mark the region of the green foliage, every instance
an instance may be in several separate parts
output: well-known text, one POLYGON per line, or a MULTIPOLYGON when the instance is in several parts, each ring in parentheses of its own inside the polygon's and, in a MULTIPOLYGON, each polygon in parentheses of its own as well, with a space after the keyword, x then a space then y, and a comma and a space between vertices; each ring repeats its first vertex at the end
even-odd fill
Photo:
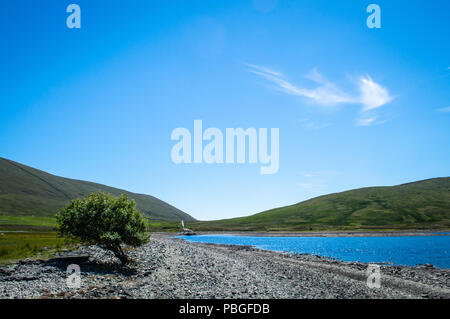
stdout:
POLYGON ((84 243, 89 244, 95 244, 106 249, 111 250, 125 264, 128 259, 124 253, 121 246, 123 244, 135 247, 141 246, 148 241, 147 225, 142 213, 137 210, 135 200, 128 200, 127 194, 116 197, 102 192, 98 192, 87 196, 82 199, 72 200, 70 204, 59 212, 56 217, 58 226, 59 233, 64 236, 78 238, 84 243))

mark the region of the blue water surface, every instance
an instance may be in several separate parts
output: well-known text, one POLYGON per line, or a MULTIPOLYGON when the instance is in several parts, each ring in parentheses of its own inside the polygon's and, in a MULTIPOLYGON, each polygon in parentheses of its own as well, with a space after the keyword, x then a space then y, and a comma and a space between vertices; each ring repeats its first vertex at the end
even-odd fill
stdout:
POLYGON ((344 261, 356 261, 368 263, 384 263, 413 266, 421 264, 431 264, 440 268, 450 268, 450 236, 407 236, 385 237, 260 237, 225 235, 199 235, 195 236, 176 236, 191 242, 195 242, 219 244, 246 245, 261 249, 294 253, 304 253, 330 257, 344 261))

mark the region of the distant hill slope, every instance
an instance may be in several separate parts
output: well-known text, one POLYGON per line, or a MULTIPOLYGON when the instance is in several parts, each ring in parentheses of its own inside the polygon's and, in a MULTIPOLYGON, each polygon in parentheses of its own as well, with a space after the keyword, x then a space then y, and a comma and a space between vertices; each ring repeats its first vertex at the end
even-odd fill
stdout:
POLYGON ((385 228, 450 228, 450 178, 437 178, 389 187, 372 187, 353 190, 322 196, 293 205, 274 209, 246 217, 225 220, 195 223, 195 229, 202 230, 289 230, 293 231, 298 230, 320 229, 385 228))
POLYGON ((152 196, 132 193, 127 191, 103 185, 90 182, 59 177, 0 157, 0 213, 11 215, 21 215, 52 216, 72 199, 82 197, 93 192, 100 191, 106 192, 115 195, 125 194, 136 201, 138 209, 151 218, 163 220, 178 220, 192 221, 196 219, 180 210, 152 196))

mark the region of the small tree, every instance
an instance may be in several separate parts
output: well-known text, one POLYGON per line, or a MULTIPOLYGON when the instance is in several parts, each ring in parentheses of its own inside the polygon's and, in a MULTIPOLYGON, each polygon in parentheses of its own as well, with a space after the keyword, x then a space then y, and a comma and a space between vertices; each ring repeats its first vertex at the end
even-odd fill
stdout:
POLYGON ((123 250, 121 245, 124 244, 134 247, 140 246, 146 243, 149 238, 146 222, 141 212, 136 209, 136 204, 134 200, 129 200, 126 195, 115 197, 99 192, 86 196, 85 198, 72 200, 70 204, 64 208, 56 215, 59 233, 63 236, 77 238, 86 244, 95 244, 105 249, 112 251, 119 260, 124 264, 128 263, 129 259, 123 250))

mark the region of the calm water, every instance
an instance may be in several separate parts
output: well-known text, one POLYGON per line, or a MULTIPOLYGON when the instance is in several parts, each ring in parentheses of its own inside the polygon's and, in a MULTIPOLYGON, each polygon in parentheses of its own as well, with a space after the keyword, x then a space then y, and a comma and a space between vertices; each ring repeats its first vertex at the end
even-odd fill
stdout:
POLYGON ((305 253, 335 258, 339 260, 347 261, 374 262, 380 263, 383 262, 399 265, 407 265, 411 266, 428 263, 441 268, 450 268, 450 235, 440 236, 371 237, 256 237, 225 235, 200 235, 198 236, 176 236, 192 242, 240 245, 248 245, 261 249, 297 253, 305 253))

